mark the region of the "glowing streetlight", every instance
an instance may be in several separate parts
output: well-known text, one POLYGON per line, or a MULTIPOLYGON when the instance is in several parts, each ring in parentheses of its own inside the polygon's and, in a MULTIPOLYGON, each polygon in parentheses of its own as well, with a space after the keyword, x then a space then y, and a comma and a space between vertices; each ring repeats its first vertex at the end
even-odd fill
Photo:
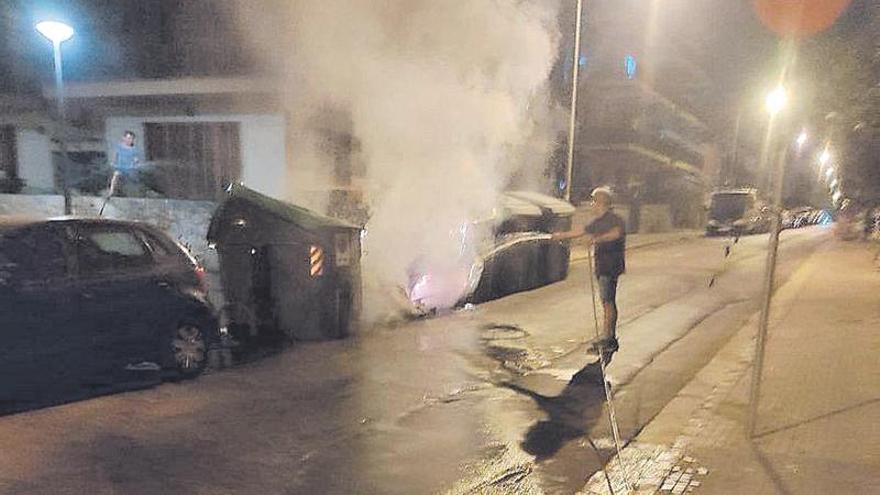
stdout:
POLYGON ((35 29, 53 44, 56 87, 59 116, 64 117, 63 93, 63 84, 61 54, 61 44, 65 41, 69 40, 74 34, 74 29, 70 26, 64 23, 55 21, 44 21, 36 24, 35 29))
POLYGON ((767 110, 773 115, 774 115, 784 108, 787 101, 787 92, 783 85, 779 85, 768 94, 765 101, 767 110))
POLYGON ((807 130, 802 130, 800 134, 798 136, 796 140, 796 144, 797 144, 799 148, 802 148, 807 141, 808 139, 808 135, 806 131, 807 130))
POLYGON ((70 39, 74 33, 74 29, 70 26, 64 23, 55 21, 44 21, 36 24, 35 27, 38 32, 51 41, 59 44, 70 39))
POLYGON ((826 147, 821 153, 819 157, 819 162, 822 167, 827 166, 831 159, 831 155, 828 149, 826 147))
MULTIPOLYGON (((74 34, 74 30, 71 26, 61 22, 53 21, 43 21, 35 24, 35 29, 43 36, 52 42, 54 55, 54 66, 56 89, 56 99, 60 126, 62 130, 61 144, 62 150, 62 155, 66 156, 65 148, 63 138, 63 130, 65 122, 64 92, 62 71, 61 44, 71 38, 74 34)), ((67 183, 67 172, 65 168, 61 174, 62 187, 64 194, 64 202, 65 214, 71 214, 71 202, 70 195, 67 183)), ((62 167, 66 167, 66 158, 62 164, 62 167)))

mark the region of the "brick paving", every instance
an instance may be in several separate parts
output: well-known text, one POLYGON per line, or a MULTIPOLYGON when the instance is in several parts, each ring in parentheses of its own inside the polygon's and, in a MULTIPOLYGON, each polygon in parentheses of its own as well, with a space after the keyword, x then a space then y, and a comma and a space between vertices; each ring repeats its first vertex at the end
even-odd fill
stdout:
POLYGON ((880 432, 875 419, 880 416, 880 372, 875 362, 880 343, 880 272, 874 264, 872 247, 858 243, 831 242, 817 252, 775 296, 766 353, 756 435, 751 439, 746 433, 751 366, 757 321, 754 317, 624 450, 622 456, 625 476, 616 457, 591 478, 581 493, 593 495, 614 493, 707 494, 746 493, 880 493, 880 432), (624 477, 635 490, 628 491, 624 477))

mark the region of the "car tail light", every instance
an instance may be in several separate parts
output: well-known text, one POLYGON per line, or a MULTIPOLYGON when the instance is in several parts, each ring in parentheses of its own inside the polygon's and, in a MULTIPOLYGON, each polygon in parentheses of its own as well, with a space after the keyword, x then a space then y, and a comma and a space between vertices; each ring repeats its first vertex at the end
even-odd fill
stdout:
POLYGON ((198 289, 203 293, 207 294, 208 290, 208 285, 207 274, 206 270, 203 266, 199 265, 195 269, 195 273, 198 284, 198 289))

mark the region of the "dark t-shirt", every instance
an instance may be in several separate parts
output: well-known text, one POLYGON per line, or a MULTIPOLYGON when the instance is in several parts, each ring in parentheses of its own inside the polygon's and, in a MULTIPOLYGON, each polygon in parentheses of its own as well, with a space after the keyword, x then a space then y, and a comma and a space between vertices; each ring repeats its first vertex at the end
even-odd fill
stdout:
POLYGON ((597 276, 617 276, 625 272, 625 223, 621 217, 609 210, 604 214, 589 224, 585 228, 586 233, 593 235, 604 235, 616 227, 621 229, 622 236, 614 241, 595 243, 595 268, 597 276))

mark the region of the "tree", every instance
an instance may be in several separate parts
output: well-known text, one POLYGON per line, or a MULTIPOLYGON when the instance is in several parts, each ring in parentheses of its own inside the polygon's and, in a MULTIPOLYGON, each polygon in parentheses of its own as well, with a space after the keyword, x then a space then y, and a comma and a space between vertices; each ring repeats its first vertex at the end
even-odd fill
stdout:
POLYGON ((880 134, 880 25, 880 4, 866 0, 854 2, 848 15, 831 31, 821 36, 802 41, 796 79, 810 82, 805 93, 811 104, 810 120, 824 127, 824 134, 833 147, 841 169, 844 195, 869 202, 880 201, 880 158, 876 143, 880 134))

